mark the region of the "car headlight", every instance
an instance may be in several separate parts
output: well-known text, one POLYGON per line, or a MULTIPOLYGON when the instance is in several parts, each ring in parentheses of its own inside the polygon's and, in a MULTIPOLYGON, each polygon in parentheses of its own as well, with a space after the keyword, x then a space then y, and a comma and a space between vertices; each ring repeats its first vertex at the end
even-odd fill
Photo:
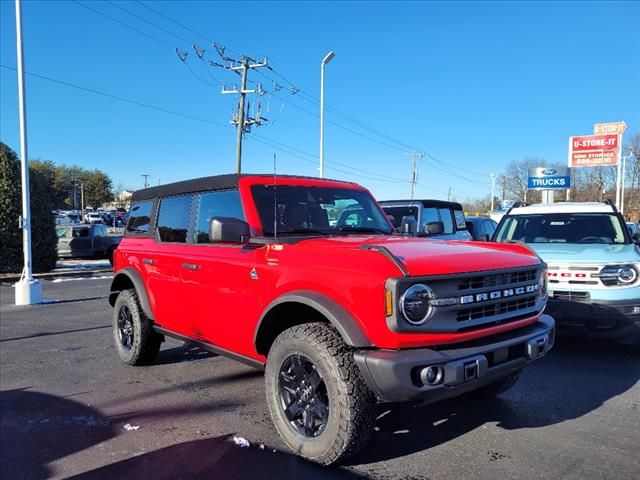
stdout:
POLYGON ((610 286, 621 285, 630 285, 636 282, 639 276, 638 271, 634 265, 613 265, 611 266, 607 266, 602 269, 598 275, 604 285, 610 286))
POLYGON ((429 321, 435 312, 435 307, 431 305, 430 301, 434 298, 434 293, 427 285, 421 284, 415 284, 408 288, 403 294, 400 299, 400 309, 405 319, 413 325, 421 325, 429 321))

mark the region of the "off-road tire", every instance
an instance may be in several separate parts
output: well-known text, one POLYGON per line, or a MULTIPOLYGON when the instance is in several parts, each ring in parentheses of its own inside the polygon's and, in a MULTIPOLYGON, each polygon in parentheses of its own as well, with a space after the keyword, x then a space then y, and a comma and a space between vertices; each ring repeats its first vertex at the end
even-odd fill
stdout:
POLYGON ((343 341, 337 332, 330 326, 324 323, 309 323, 288 328, 278 336, 269 351, 265 374, 266 396, 273 423, 285 444, 293 451, 304 458, 323 465, 330 465, 359 452, 369 441, 373 433, 376 418, 377 404, 375 396, 367 386, 353 358, 353 352, 343 341), (329 412, 326 427, 318 436, 311 438, 296 431, 285 415, 279 391, 279 377, 282 365, 293 355, 302 355, 313 362, 325 385, 329 404, 329 412))
POLYGON ((117 353, 120 359, 125 363, 132 365, 143 365, 151 363, 156 357, 160 349, 161 344, 163 340, 163 336, 155 332, 152 327, 152 322, 144 313, 140 305, 137 293, 134 289, 128 289, 120 292, 115 302, 113 312, 113 326, 112 330, 117 353), (132 328, 132 339, 130 348, 126 348, 121 341, 119 325, 119 316, 123 308, 127 308, 130 313, 132 328))
POLYGON ((500 395, 506 392, 513 387, 520 377, 522 371, 518 371, 507 376, 499 380, 477 389, 470 392, 469 395, 475 398, 481 399, 488 398, 492 398, 500 395))

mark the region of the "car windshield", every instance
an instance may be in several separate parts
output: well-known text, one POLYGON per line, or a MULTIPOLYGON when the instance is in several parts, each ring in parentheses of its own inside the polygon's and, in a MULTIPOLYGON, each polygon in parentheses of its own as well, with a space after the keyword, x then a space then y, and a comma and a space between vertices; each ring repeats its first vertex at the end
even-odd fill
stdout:
POLYGON ((274 228, 278 235, 320 234, 325 235, 341 235, 355 233, 391 234, 393 231, 385 216, 368 192, 362 190, 303 186, 290 186, 254 185, 251 190, 258 211, 265 236, 274 236, 274 228))
POLYGON ((505 218, 500 225, 496 237, 496 241, 501 242, 511 240, 521 241, 527 243, 558 243, 581 244, 626 244, 626 237, 624 233, 624 227, 617 216, 613 214, 569 213, 550 214, 515 215, 505 218))

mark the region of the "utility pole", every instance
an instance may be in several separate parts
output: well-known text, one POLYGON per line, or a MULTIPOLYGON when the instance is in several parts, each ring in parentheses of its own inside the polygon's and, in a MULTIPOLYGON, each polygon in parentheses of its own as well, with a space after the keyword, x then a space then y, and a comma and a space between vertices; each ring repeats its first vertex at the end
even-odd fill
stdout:
POLYGON ((415 186, 417 182, 417 175, 418 177, 417 168, 417 158, 423 158, 425 154, 422 152, 418 152, 416 151, 411 153, 405 153, 404 155, 412 157, 412 164, 411 187, 411 194, 410 199, 413 200, 415 192, 415 186))
POLYGON ((451 192, 452 188, 453 187, 449 186, 448 193, 447 201, 451 201, 451 192))
POLYGON ((495 187, 495 183, 496 175, 493 173, 491 173, 490 176, 492 184, 491 195, 491 210, 489 211, 493 212, 494 211, 494 207, 495 187))
POLYGON ((149 187, 148 180, 149 174, 142 174, 140 175, 144 178, 144 182, 143 184, 145 189, 149 187))
POLYGON ((21 0, 15 0, 16 35, 18 90, 18 99, 20 131, 21 172, 22 194, 22 215, 19 219, 19 224, 23 234, 23 249, 24 267, 19 281, 14 285, 16 305, 27 305, 41 303, 41 284, 33 278, 32 271, 30 194, 29 173, 29 165, 27 147, 27 131, 24 71, 24 59, 23 50, 22 27, 21 0))
POLYGON ((236 173, 241 173, 242 149, 243 134, 250 131, 251 125, 261 125, 266 119, 260 117, 260 112, 254 119, 245 114, 245 98, 246 94, 257 93, 261 95, 263 92, 260 84, 257 85, 257 89, 247 90, 246 85, 249 70, 265 67, 268 65, 266 57, 262 63, 251 63, 251 59, 247 57, 243 57, 241 62, 233 61, 235 63, 240 63, 240 65, 230 66, 229 69, 241 75, 240 90, 236 86, 231 90, 227 90, 225 85, 222 86, 221 94, 239 94, 240 98, 237 115, 231 122, 237 126, 236 155, 236 173))
POLYGON ((503 175, 502 178, 502 201, 504 202, 506 199, 506 176, 503 175))
POLYGON ((84 207, 84 187, 83 182, 80 182, 80 190, 81 200, 80 202, 81 212, 80 219, 81 217, 81 222, 84 222, 85 221, 84 216, 84 212, 85 208, 84 207))

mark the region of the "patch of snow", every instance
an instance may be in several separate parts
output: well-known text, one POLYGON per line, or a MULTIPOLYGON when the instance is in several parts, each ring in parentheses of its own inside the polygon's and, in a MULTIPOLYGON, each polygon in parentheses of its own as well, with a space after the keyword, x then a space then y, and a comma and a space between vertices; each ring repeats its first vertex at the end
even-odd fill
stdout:
POLYGON ((88 280, 109 279, 113 278, 113 275, 103 275, 105 276, 85 277, 63 278, 59 278, 52 280, 51 279, 51 283, 58 283, 74 281, 88 280))
POLYGON ((250 442, 244 438, 242 437, 233 436, 233 440, 236 446, 240 446, 241 448, 245 448, 250 447, 250 442))
POLYGON ((128 431, 137 430, 141 427, 138 425, 132 425, 128 423, 124 425, 123 424, 123 428, 128 431))

